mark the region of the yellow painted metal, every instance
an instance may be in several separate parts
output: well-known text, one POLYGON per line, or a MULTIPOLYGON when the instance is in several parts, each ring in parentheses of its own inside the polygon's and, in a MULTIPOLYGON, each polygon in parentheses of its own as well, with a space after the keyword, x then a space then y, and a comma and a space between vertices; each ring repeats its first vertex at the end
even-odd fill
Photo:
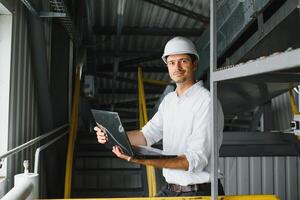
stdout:
POLYGON ((292 90, 290 89, 289 91, 290 103, 292 110, 293 114, 295 115, 299 115, 300 113, 300 112, 298 112, 296 103, 294 97, 292 90))
POLYGON ((80 64, 77 68, 76 74, 74 91, 73 96, 72 110, 71 113, 70 132, 68 140, 67 158, 66 161, 65 182, 64 194, 64 198, 70 198, 71 192, 72 175, 73 159, 74 146, 77 133, 78 115, 78 111, 80 92, 80 83, 81 67, 80 64))
MULTIPOLYGON (((143 83, 144 83, 142 71, 141 67, 139 67, 138 70, 138 85, 139 103, 139 110, 140 128, 141 128, 146 124, 148 120, 146 104, 144 89, 144 87, 143 83)), ((153 166, 146 166, 147 179, 148 185, 148 189, 149 197, 154 197, 156 193, 156 183, 155 170, 153 166)))
POLYGON ((166 86, 171 83, 167 81, 156 80, 152 79, 144 79, 143 82, 145 83, 159 85, 164 86, 166 86))
MULTIPOLYGON (((126 198, 84 198, 78 198, 77 200, 121 200, 211 200, 211 197, 209 196, 196 196, 190 197, 186 196, 188 197, 150 197, 136 198, 132 197, 126 198)), ((281 200, 275 195, 237 195, 235 196, 218 196, 218 200, 281 200)), ((71 199, 69 200, 73 200, 75 199, 71 199)))
POLYGON ((142 70, 140 66, 138 69, 138 81, 139 95, 139 99, 141 99, 142 111, 143 112, 144 124, 146 124, 148 120, 146 105, 145 95, 144 90, 143 79, 142 70))
MULTIPOLYGON (((300 115, 300 112, 298 111, 296 103, 294 97, 292 89, 289 90, 290 103, 292 111, 294 115, 300 115)), ((300 136, 296 137, 299 139, 297 140, 300 140, 300 136)))

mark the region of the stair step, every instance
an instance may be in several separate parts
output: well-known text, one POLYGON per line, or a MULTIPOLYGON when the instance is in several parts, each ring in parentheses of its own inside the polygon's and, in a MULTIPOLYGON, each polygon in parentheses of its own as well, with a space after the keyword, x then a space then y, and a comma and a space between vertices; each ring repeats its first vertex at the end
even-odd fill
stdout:
POLYGON ((111 150, 104 145, 99 144, 95 134, 82 132, 77 136, 75 152, 74 153, 75 159, 73 171, 72 188, 72 197, 80 198, 111 197, 140 197, 147 196, 147 184, 145 178, 145 169, 143 166, 125 161, 118 158, 113 154, 111 150))
POLYGON ((224 126, 227 127, 241 128, 244 129, 249 129, 249 125, 235 124, 229 123, 225 123, 224 126))
POLYGON ((116 156, 111 152, 109 151, 104 152, 100 151, 90 152, 92 151, 83 151, 81 152, 77 152, 76 155, 76 159, 79 158, 79 159, 84 158, 95 158, 93 159, 102 158, 112 158, 116 156))
POLYGON ((111 150, 105 147, 106 146, 98 143, 96 144, 79 144, 77 145, 77 149, 75 149, 79 152, 111 152, 111 150))

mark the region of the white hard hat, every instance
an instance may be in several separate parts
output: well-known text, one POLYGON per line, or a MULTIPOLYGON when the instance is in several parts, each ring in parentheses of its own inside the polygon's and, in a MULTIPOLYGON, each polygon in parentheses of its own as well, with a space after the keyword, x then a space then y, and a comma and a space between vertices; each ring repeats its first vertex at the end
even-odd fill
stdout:
POLYGON ((168 41, 166 45, 165 46, 164 53, 162 57, 163 61, 167 64, 166 57, 170 55, 183 54, 192 54, 196 56, 197 58, 197 60, 199 60, 199 56, 197 52, 196 48, 193 42, 187 38, 179 36, 177 37, 175 37, 168 41))

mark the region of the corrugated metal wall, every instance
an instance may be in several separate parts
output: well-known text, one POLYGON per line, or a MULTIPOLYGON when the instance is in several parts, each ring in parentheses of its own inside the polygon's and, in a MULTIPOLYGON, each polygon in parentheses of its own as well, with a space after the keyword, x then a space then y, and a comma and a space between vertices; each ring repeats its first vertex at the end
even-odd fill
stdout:
POLYGON ((299 200, 300 198, 299 188, 300 184, 300 161, 299 157, 227 157, 220 159, 220 167, 221 171, 224 176, 223 180, 222 180, 226 195, 243 194, 275 194, 279 196, 281 200, 299 200))
MULTIPOLYGON (((27 10, 20 1, 15 1, 15 6, 13 16, 12 46, 12 50, 10 92, 9 124, 9 141, 8 148, 11 149, 29 140, 38 136, 39 130, 38 123, 39 125, 38 116, 38 105, 33 72, 31 65, 31 54, 29 40, 28 40, 30 32, 28 29, 28 16, 27 10)), ((8 159, 8 188, 12 187, 14 174, 21 173, 23 166, 23 160, 30 160, 30 171, 33 170, 34 147, 30 147, 24 151, 13 156, 8 159)))
MULTIPOLYGON (((226 195, 241 194, 275 194, 279 196, 281 200, 300 200, 300 157, 287 157, 228 157, 220 159, 220 169, 224 177, 222 180, 226 195)), ((272 100, 272 106, 273 118, 275 129, 283 130, 289 127, 289 123, 292 117, 289 101, 289 97, 287 93, 286 93, 272 100)))

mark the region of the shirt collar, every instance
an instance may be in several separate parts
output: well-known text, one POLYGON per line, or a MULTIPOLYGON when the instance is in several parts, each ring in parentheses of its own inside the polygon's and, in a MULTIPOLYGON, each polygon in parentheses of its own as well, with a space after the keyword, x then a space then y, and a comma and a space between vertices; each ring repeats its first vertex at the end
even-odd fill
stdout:
POLYGON ((177 94, 175 90, 175 93, 178 98, 187 97, 194 93, 193 91, 197 90, 196 89, 196 88, 201 87, 203 87, 203 81, 201 80, 199 81, 194 84, 189 88, 182 94, 179 96, 177 94))

